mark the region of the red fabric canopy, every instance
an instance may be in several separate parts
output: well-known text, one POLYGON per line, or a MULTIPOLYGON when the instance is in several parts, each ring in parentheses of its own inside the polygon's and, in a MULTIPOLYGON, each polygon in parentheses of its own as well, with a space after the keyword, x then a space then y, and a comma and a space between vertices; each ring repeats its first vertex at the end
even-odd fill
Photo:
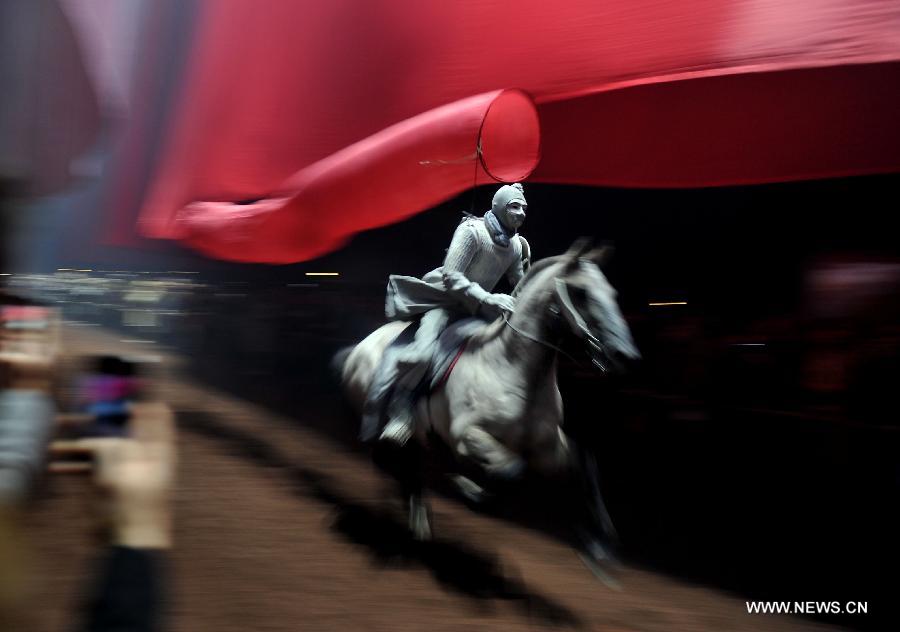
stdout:
POLYGON ((693 0, 682 2, 619 0, 416 2, 405 0, 273 1, 262 10, 255 0, 206 1, 202 6, 199 31, 163 159, 141 216, 142 231, 151 236, 181 239, 214 256, 232 260, 286 263, 322 255, 358 231, 398 221, 484 182, 517 180, 636 187, 691 187, 826 177, 900 170, 900 5, 894 0, 843 2, 835 0, 693 0))

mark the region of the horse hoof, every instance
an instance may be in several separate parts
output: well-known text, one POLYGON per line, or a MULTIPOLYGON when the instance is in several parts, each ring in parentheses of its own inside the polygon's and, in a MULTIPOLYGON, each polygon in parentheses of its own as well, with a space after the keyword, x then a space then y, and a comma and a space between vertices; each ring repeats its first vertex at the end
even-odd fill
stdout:
POLYGON ((622 585, 611 573, 613 569, 609 568, 609 565, 595 558, 589 553, 583 551, 579 553, 580 559, 596 578, 609 588, 613 590, 622 591, 622 585))
POLYGON ((590 535, 583 531, 578 535, 581 541, 578 553, 583 562, 596 577, 609 587, 617 590, 621 589, 621 584, 610 574, 620 571, 623 567, 611 546, 605 545, 595 536, 590 535))
POLYGON ((427 519, 423 520, 413 520, 410 526, 410 529, 414 540, 418 542, 428 542, 432 540, 432 533, 430 525, 427 519))
POLYGON ((431 541, 432 537, 432 532, 428 512, 428 508, 423 503, 412 500, 410 501, 409 522, 409 526, 413 539, 418 542, 424 542, 431 541))
POLYGON ((598 540, 593 540, 585 544, 585 553, 598 563, 600 563, 615 570, 621 569, 621 564, 617 557, 611 549, 602 545, 598 540))

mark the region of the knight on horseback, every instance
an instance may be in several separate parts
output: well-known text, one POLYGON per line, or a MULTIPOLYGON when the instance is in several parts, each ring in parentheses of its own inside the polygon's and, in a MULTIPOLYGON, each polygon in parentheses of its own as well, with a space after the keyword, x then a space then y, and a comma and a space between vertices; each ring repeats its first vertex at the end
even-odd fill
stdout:
POLYGON ((528 243, 517 231, 524 221, 527 207, 522 184, 516 183, 500 187, 493 197, 491 208, 483 217, 466 216, 456 229, 442 266, 419 278, 391 274, 387 287, 386 314, 391 320, 414 320, 415 337, 394 355, 385 357, 379 366, 368 393, 363 412, 361 438, 368 442, 378 437, 379 443, 404 446, 414 434, 414 407, 418 391, 428 371, 436 344, 442 332, 454 321, 467 316, 475 316, 489 321, 514 310, 515 298, 492 291, 504 275, 512 288, 521 280, 530 263, 530 249, 528 243), (380 426, 386 410, 387 424, 380 426))

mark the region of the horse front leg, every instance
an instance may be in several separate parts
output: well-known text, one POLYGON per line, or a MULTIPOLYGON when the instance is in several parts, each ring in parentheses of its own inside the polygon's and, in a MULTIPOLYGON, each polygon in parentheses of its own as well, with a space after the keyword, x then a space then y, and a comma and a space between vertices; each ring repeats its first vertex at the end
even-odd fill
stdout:
POLYGON ((468 460, 479 468, 485 476, 489 484, 502 485, 514 482, 522 478, 525 468, 525 461, 518 455, 512 452, 479 426, 475 424, 468 424, 461 433, 457 441, 457 453, 468 460))
POLYGON ((507 486, 521 479, 525 469, 525 462, 480 427, 477 422, 461 422, 456 425, 463 430, 457 432, 453 442, 453 449, 459 470, 448 478, 450 482, 468 505, 474 508, 480 508, 490 501, 507 486))
POLYGON ((553 435, 547 435, 536 445, 530 465, 547 477, 575 483, 578 493, 571 506, 578 539, 583 553, 596 563, 613 559, 612 552, 618 545, 618 536, 602 496, 600 488, 599 473, 595 456, 559 427, 553 435))
POLYGON ((586 516, 580 532, 584 552, 592 563, 616 563, 615 552, 619 545, 618 535, 601 494, 599 472, 595 455, 579 443, 570 440, 569 445, 573 460, 574 470, 580 481, 585 501, 584 512, 586 516))

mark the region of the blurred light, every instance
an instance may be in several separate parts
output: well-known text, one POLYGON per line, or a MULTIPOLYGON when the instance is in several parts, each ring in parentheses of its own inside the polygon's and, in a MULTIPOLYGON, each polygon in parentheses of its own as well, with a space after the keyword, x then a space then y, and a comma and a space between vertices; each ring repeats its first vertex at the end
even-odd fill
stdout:
POLYGON ((306 272, 305 275, 308 276, 339 276, 339 272, 306 272))
POLYGON ((676 306, 687 305, 687 301, 683 302, 652 302, 647 304, 650 306, 656 307, 659 306, 676 306))

